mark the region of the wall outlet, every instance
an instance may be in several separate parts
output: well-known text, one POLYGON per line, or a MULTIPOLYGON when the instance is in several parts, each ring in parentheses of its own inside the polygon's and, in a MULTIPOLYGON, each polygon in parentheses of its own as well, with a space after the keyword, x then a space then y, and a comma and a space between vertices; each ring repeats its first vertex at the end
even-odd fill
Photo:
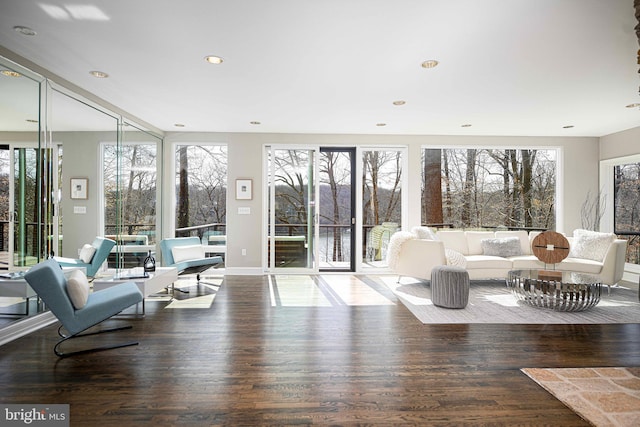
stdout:
POLYGON ((247 254, 247 250, 243 248, 241 251, 242 255, 242 256, 246 256, 247 254))

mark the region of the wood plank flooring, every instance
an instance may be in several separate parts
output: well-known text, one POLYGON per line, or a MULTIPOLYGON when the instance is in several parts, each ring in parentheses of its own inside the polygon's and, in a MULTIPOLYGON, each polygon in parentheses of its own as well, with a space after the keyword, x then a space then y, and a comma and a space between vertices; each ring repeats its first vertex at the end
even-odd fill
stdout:
POLYGON ((381 292, 394 304, 300 307, 272 304, 267 276, 227 276, 210 309, 163 309, 167 301, 147 302, 147 318, 128 320, 134 329, 110 335, 117 340, 138 339, 141 345, 60 360, 51 352, 57 338, 55 325, 0 347, 0 403, 70 403, 72 426, 211 425, 253 426, 264 425, 337 425, 504 426, 521 425, 586 426, 590 425, 519 371, 523 367, 569 367, 640 366, 640 325, 423 325, 390 293, 381 292))

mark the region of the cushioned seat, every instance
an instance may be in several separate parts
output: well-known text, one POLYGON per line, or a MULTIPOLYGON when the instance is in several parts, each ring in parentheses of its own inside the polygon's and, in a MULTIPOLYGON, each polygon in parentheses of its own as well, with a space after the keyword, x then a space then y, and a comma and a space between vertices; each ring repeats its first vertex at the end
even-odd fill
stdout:
POLYGON ((431 298, 434 305, 446 308, 464 308, 467 306, 469 297, 469 277, 468 273, 464 268, 455 266, 437 266, 432 269, 431 276, 431 298))
POLYGON ((562 262, 555 265, 555 269, 562 271, 576 271, 588 274, 598 275, 601 271, 602 267, 602 263, 597 261, 586 259, 576 258, 565 258, 562 262))
POLYGON ((465 257, 466 259, 466 267, 469 269, 476 269, 480 268, 489 269, 511 269, 512 263, 509 259, 501 257, 488 255, 469 255, 465 257))
POLYGON ((512 270, 519 270, 536 269, 545 268, 545 264, 533 255, 520 255, 507 258, 512 261, 512 270))
POLYGON ((183 237, 163 239, 160 243, 163 265, 170 267, 174 267, 178 270, 178 274, 182 274, 197 273, 197 282, 200 283, 200 273, 215 266, 223 264, 220 256, 205 257, 204 247, 198 237, 192 237, 183 237))
POLYGON ((93 277, 97 272, 106 260, 110 252, 115 245, 115 241, 104 237, 96 237, 90 246, 86 245, 81 250, 81 256, 85 256, 82 254, 88 249, 93 248, 92 253, 90 257, 85 259, 79 258, 78 259, 62 257, 54 257, 58 264, 65 267, 82 267, 86 269, 86 275, 89 277, 93 277))
POLYGON ((84 274, 80 273, 84 279, 86 288, 84 295, 84 300, 80 303, 77 299, 82 299, 71 287, 71 279, 67 280, 61 268, 54 259, 48 259, 29 269, 25 275, 26 280, 46 305, 62 324, 58 330, 59 334, 63 339, 58 342, 54 348, 55 354, 61 357, 66 357, 71 355, 122 347, 138 344, 135 342, 113 345, 66 353, 59 350, 60 344, 71 338, 131 328, 129 327, 102 330, 94 333, 80 334, 86 330, 119 313, 123 310, 142 301, 143 296, 135 282, 128 282, 116 285, 100 291, 89 293, 88 283, 84 274), (63 326, 70 335, 62 334, 63 326))

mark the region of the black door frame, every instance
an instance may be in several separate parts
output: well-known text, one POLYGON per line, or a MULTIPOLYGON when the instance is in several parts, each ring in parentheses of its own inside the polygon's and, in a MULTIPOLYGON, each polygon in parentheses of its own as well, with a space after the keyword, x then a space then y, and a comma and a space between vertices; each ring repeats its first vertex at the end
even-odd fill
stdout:
POLYGON ((351 184, 350 207, 351 220, 350 233, 350 259, 348 268, 323 268, 319 267, 319 271, 324 272, 355 272, 356 266, 356 219, 355 215, 356 209, 356 184, 357 178, 355 173, 356 169, 356 147, 330 146, 320 147, 320 153, 329 152, 337 152, 350 153, 351 184))

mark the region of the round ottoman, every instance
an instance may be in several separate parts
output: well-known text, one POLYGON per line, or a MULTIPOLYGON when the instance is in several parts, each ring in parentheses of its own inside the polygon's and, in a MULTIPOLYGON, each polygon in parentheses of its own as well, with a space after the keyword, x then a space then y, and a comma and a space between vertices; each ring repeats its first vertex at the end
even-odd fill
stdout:
POLYGON ((468 302, 469 296, 469 276, 467 270, 461 267, 444 265, 433 267, 431 274, 431 298, 434 305, 446 308, 465 308, 468 302))

